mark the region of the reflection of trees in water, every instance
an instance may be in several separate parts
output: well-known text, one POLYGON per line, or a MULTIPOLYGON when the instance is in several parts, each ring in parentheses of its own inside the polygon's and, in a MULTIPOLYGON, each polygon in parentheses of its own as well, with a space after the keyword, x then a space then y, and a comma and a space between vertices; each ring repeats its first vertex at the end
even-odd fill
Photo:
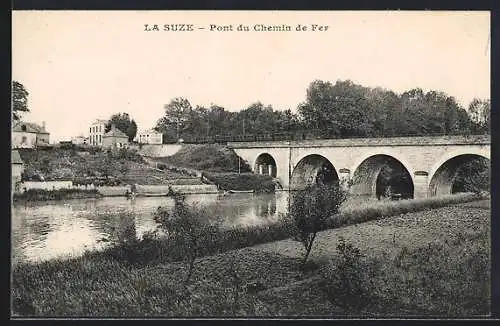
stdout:
POLYGON ((273 194, 272 196, 266 196, 260 199, 255 201, 255 212, 257 216, 262 217, 271 217, 275 215, 276 213, 276 198, 273 194))

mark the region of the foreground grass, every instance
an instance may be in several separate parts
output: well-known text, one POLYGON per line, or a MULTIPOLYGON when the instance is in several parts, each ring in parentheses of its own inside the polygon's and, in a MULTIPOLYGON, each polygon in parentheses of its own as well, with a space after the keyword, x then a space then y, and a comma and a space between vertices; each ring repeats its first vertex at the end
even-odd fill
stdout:
POLYGON ((292 240, 280 241, 206 257, 197 260, 192 280, 187 286, 182 285, 186 275, 187 265, 181 262, 170 262, 154 259, 145 264, 133 264, 105 253, 88 253, 81 257, 68 260, 57 260, 40 263, 25 263, 14 266, 12 286, 13 314, 28 316, 127 316, 285 316, 308 315, 320 316, 369 315, 407 315, 471 316, 489 314, 489 210, 484 202, 471 203, 400 215, 393 217, 321 232, 311 254, 313 262, 308 270, 299 269, 299 258, 302 254, 300 244, 292 240), (359 299, 372 303, 354 309, 338 296, 329 272, 339 266, 336 246, 341 236, 354 244, 364 254, 363 263, 350 277, 369 281, 359 299))

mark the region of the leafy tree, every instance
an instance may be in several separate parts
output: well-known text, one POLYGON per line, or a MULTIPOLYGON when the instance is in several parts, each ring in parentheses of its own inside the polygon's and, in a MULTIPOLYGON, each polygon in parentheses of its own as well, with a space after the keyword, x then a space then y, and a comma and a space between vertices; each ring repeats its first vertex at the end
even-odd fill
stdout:
POLYGON ((298 110, 304 121, 305 127, 319 130, 322 137, 342 137, 369 136, 372 129, 372 124, 368 118, 369 103, 365 96, 366 89, 349 81, 337 81, 334 86, 329 82, 325 82, 316 80, 308 87, 306 102, 299 105, 298 110))
POLYGON ((128 137, 131 142, 137 134, 137 125, 135 121, 131 119, 128 113, 116 113, 118 114, 113 114, 105 126, 105 132, 108 132, 113 124, 114 124, 116 128, 125 133, 128 137))
POLYGON ((338 213, 340 206, 346 199, 346 193, 336 184, 326 184, 319 183, 308 186, 304 189, 297 191, 293 196, 290 206, 290 215, 296 227, 296 239, 302 243, 305 250, 305 254, 303 260, 303 265, 305 265, 315 239, 318 232, 324 228, 329 218, 338 213))
POLYGON ((188 272, 185 282, 188 283, 192 275, 196 259, 202 255, 205 247, 210 245, 217 237, 220 227, 220 221, 208 221, 209 214, 195 205, 188 207, 185 201, 185 197, 178 193, 172 192, 174 200, 174 207, 172 211, 160 209, 155 213, 155 220, 166 233, 170 236, 178 239, 182 242, 186 259, 189 265, 188 272))
POLYGON ((176 140, 180 139, 183 131, 189 127, 191 121, 192 113, 192 107, 190 103, 187 99, 179 97, 171 100, 168 104, 164 105, 165 115, 163 121, 168 124, 173 124, 176 129, 176 140))
POLYGON ((28 105, 28 98, 29 94, 24 85, 16 81, 13 81, 12 98, 13 106, 12 111, 13 109, 13 119, 18 121, 21 117, 21 114, 30 111, 28 105))
POLYGON ((468 110, 470 117, 473 124, 473 130, 485 133, 490 133, 491 129, 490 124, 490 119, 491 105, 490 100, 481 100, 475 97, 469 105, 468 110))

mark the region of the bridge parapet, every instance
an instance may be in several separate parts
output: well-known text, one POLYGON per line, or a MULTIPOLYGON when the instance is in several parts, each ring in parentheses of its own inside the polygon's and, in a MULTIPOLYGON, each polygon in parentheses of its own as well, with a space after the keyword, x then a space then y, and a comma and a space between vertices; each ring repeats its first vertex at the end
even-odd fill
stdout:
POLYGON ((354 147, 377 146, 420 146, 424 145, 428 146, 437 145, 491 145, 491 135, 463 135, 455 136, 436 136, 414 137, 369 138, 337 139, 309 140, 291 141, 268 141, 246 142, 231 142, 227 143, 228 147, 235 148, 260 148, 317 147, 354 147))

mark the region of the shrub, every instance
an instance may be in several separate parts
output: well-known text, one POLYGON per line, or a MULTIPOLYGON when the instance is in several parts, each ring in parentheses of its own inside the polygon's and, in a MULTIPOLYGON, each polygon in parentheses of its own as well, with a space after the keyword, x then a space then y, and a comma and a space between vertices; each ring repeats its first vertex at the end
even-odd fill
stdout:
POLYGON ((186 284, 188 283, 192 274, 194 265, 196 258, 201 256, 206 246, 210 247, 215 245, 215 241, 217 240, 220 227, 220 223, 217 221, 214 223, 210 221, 204 210, 194 205, 189 208, 185 202, 185 197, 178 193, 171 191, 174 201, 174 207, 172 211, 166 210, 159 208, 155 215, 155 220, 166 233, 182 241, 183 246, 185 250, 185 257, 189 264, 188 274, 186 278, 186 284))
POLYGON ((346 193, 340 189, 339 185, 330 185, 316 184, 307 187, 293 194, 290 207, 290 214, 296 228, 296 240, 300 241, 304 246, 305 252, 303 264, 305 264, 312 248, 315 239, 318 232, 325 229, 328 221, 333 216, 338 213, 340 205, 346 200, 346 193))
POLYGON ((374 268, 368 261, 364 260, 365 257, 358 248, 347 242, 341 237, 337 246, 338 256, 332 261, 320 269, 321 280, 320 286, 332 303, 340 305, 349 311, 358 311, 364 308, 371 302, 372 278, 374 274, 374 268))

